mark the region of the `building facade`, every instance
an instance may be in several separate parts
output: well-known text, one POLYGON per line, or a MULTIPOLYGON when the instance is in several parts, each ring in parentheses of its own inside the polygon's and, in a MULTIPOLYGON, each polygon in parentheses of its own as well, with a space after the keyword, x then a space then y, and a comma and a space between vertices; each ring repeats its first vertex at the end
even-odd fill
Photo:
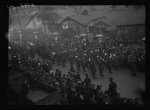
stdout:
POLYGON ((87 26, 69 17, 65 18, 60 24, 59 22, 59 29, 62 29, 63 31, 67 31, 73 34, 74 35, 88 34, 87 33, 87 26))

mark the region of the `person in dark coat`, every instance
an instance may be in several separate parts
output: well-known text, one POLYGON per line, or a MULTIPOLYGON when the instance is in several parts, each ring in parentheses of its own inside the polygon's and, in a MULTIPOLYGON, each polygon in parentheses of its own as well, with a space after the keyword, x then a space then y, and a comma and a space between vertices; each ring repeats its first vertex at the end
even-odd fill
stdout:
POLYGON ((81 64, 80 59, 76 59, 76 62, 77 70, 80 71, 81 64))
POLYGON ((136 64, 134 62, 130 62, 130 69, 134 77, 135 75, 136 77, 136 64))
POLYGON ((75 76, 76 82, 81 81, 81 78, 79 72, 77 72, 77 74, 75 76))
POLYGON ((103 72, 104 68, 102 61, 98 61, 100 62, 97 62, 99 71, 101 76, 103 77, 104 76, 103 72))
POLYGON ((62 63, 63 67, 66 67, 65 63, 66 65, 66 58, 65 53, 63 56, 62 54, 61 60, 62 58, 62 63))
POLYGON ((111 62, 109 61, 110 62, 105 62, 105 65, 106 67, 109 71, 109 73, 112 73, 111 66, 111 62))
POLYGON ((79 95, 78 93, 78 96, 74 90, 72 94, 72 97, 73 101, 72 99, 71 104, 75 105, 79 105, 83 104, 82 101, 82 100, 79 95))
POLYGON ((86 61, 82 61, 82 67, 84 72, 86 72, 86 61))
POLYGON ((23 82, 21 86, 21 91, 22 103, 24 103, 27 98, 28 92, 28 87, 27 80, 25 79, 23 79, 23 82))
POLYGON ((129 67, 131 71, 131 73, 134 75, 132 76, 136 76, 136 66, 135 62, 136 60, 136 56, 134 54, 132 55, 133 54, 129 55, 128 59, 130 67, 129 67))
POLYGON ((109 91, 109 95, 113 101, 111 102, 115 102, 117 97, 119 96, 118 92, 117 91, 117 86, 115 82, 114 82, 112 77, 110 77, 109 80, 110 82, 108 90, 109 91))
POLYGON ((83 101, 85 105, 92 105, 93 104, 92 100, 92 96, 93 96, 88 89, 87 91, 86 89, 86 93, 84 94, 83 101))
POLYGON ((61 65, 61 58, 58 54, 57 56, 57 64, 60 65, 61 65))
POLYGON ((72 92, 73 92, 71 88, 71 85, 69 85, 66 90, 67 95, 67 99, 69 103, 72 101, 72 92))
POLYGON ((91 82, 91 80, 86 72, 86 77, 83 82, 85 86, 86 87, 90 86, 91 82))
POLYGON ((96 104, 104 104, 104 99, 103 94, 99 91, 98 90, 95 96, 94 97, 95 102, 96 100, 96 104))
POLYGON ((73 66, 74 62, 73 60, 73 56, 70 56, 69 60, 70 64, 70 70, 71 72, 75 72, 75 70, 73 66))
POLYGON ((96 79, 96 71, 97 73, 95 65, 92 63, 91 62, 90 67, 91 71, 94 79, 96 79))
POLYGON ((61 76, 59 69, 56 69, 55 76, 55 77, 58 82, 61 76))

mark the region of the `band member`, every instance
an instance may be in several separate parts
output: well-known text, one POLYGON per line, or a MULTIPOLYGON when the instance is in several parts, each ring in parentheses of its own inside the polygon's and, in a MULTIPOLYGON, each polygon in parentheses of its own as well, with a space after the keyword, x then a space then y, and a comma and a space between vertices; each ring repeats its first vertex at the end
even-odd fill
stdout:
POLYGON ((83 80, 85 87, 86 87, 90 86, 91 82, 91 80, 88 75, 87 72, 84 80, 84 82, 83 80))
POLYGON ((96 79, 96 71, 97 73, 95 65, 91 62, 90 65, 91 72, 93 76, 94 79, 96 79))
POLYGON ((80 71, 80 69, 81 63, 79 58, 77 58, 76 61, 77 70, 80 71))
POLYGON ((24 104, 26 99, 27 99, 28 89, 29 86, 27 80, 25 79, 23 79, 23 82, 21 86, 21 92, 22 100, 22 104, 24 104))
POLYGON ((98 69, 101 76, 103 77, 104 75, 103 74, 104 66, 104 62, 103 64, 104 60, 101 56, 102 55, 98 54, 95 56, 95 61, 97 66, 98 64, 98 69))
POLYGON ((70 70, 71 72, 75 72, 75 70, 73 66, 74 62, 73 61, 73 57, 71 55, 69 59, 71 69, 70 67, 70 70))
POLYGON ((135 75, 136 77, 136 64, 135 63, 136 59, 135 55, 133 55, 131 54, 128 58, 129 63, 130 67, 129 67, 134 77, 135 75))
POLYGON ((86 72, 86 61, 84 59, 82 62, 82 67, 84 72, 86 72))
POLYGON ((110 61, 109 62, 105 62, 105 65, 106 67, 109 71, 109 73, 112 73, 110 61))
POLYGON ((117 86, 115 82, 114 82, 112 77, 110 77, 109 80, 110 82, 108 90, 109 92, 109 96, 110 96, 112 100, 116 101, 116 100, 119 95, 117 91, 117 86))

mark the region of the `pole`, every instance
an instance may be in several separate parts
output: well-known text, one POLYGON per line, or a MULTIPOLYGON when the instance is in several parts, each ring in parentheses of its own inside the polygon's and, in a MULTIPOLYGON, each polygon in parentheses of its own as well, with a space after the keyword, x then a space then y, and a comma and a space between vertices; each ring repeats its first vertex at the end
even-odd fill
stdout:
POLYGON ((18 11, 17 7, 16 10, 18 18, 20 29, 20 34, 21 44, 22 46, 22 36, 21 31, 22 33, 21 25, 18 12, 18 11))

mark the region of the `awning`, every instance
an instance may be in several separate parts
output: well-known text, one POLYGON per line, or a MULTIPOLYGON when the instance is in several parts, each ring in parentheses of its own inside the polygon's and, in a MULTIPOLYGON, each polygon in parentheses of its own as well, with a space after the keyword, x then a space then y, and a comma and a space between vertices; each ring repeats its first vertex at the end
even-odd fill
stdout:
POLYGON ((60 34, 57 32, 52 33, 55 35, 56 35, 60 34))
POLYGON ((103 37, 103 35, 102 34, 98 34, 94 37, 103 37))
POLYGON ((83 36, 81 37, 87 36, 87 34, 82 34, 79 36, 83 36))

